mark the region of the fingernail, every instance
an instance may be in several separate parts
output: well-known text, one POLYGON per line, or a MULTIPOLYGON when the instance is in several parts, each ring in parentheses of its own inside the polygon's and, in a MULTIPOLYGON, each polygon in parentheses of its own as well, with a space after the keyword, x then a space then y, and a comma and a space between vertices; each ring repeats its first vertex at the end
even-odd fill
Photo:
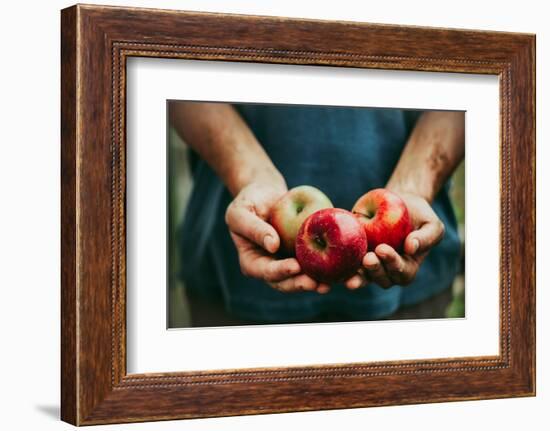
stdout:
POLYGON ((378 265, 378 261, 370 262, 366 261, 368 262, 364 262, 364 267, 365 267, 369 270, 373 270, 378 269, 379 263, 378 265))
POLYGON ((412 243, 412 253, 415 254, 419 247, 419 241, 416 239, 414 239, 412 243))

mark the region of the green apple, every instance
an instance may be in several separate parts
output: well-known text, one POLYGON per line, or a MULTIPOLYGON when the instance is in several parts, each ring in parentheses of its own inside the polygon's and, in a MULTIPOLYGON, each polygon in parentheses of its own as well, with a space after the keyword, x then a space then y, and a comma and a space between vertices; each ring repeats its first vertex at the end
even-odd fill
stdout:
POLYGON ((306 218, 320 209, 333 208, 332 201, 321 191, 313 186, 303 185, 291 189, 280 198, 273 207, 271 211, 269 221, 278 233, 281 241, 281 245, 280 250, 289 255, 295 255, 295 243, 297 234, 306 218))

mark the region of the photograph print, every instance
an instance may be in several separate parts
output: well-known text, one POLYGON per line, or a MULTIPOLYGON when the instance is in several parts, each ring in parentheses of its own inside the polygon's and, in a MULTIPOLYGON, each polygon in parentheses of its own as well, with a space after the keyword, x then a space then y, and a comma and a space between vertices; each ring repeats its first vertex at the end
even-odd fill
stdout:
POLYGON ((175 328, 414 319, 465 318, 464 252, 465 228, 465 111, 428 111, 384 108, 182 101, 167 101, 168 191, 168 328, 175 328))

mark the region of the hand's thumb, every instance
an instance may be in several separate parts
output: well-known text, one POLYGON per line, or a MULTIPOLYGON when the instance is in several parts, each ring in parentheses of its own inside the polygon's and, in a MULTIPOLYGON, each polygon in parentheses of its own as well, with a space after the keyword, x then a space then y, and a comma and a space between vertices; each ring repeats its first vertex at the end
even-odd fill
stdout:
POLYGON ((424 224, 418 229, 412 232, 408 235, 405 241, 404 248, 405 253, 409 255, 415 255, 429 251, 432 247, 439 243, 443 237, 445 230, 444 224, 438 219, 424 224))
POLYGON ((278 234, 272 226, 247 208, 240 207, 235 207, 229 208, 226 214, 226 221, 230 230, 246 238, 255 243, 269 252, 274 253, 278 250, 280 242, 278 234))

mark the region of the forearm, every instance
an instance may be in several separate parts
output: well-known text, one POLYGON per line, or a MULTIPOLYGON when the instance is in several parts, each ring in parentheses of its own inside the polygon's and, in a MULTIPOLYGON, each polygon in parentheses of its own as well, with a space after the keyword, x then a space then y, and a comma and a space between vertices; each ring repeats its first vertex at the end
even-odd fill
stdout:
POLYGON ((254 181, 261 181, 268 182, 276 187, 286 188, 285 181, 255 137, 245 122, 230 104, 217 103, 171 102, 169 110, 170 122, 184 141, 198 153, 214 170, 219 176, 232 194, 236 195, 242 188, 254 181))
POLYGON ((431 203, 440 189, 464 157, 464 144, 465 124, 463 112, 434 112, 426 112, 421 116, 406 145, 399 161, 386 187, 399 192, 413 193, 423 197, 431 203))

